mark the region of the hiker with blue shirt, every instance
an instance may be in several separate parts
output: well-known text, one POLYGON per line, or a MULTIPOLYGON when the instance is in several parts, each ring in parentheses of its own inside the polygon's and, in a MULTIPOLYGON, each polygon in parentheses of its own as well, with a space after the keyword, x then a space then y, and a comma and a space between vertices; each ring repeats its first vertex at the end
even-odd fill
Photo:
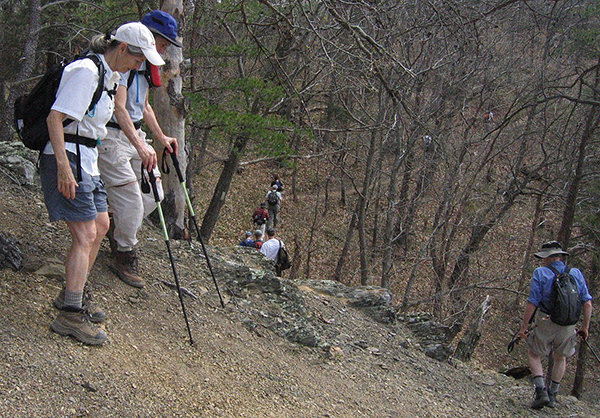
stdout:
MULTIPOLYGON (((157 67, 145 63, 138 69, 122 74, 115 98, 115 110, 113 118, 107 123, 108 133, 99 149, 99 165, 102 178, 106 185, 112 218, 108 237, 115 260, 109 267, 122 281, 133 287, 140 288, 144 287, 145 283, 138 270, 138 258, 135 247, 138 242, 137 233, 143 221, 157 206, 153 195, 141 193, 142 165, 144 171, 153 169, 160 200, 164 194, 157 165, 157 155, 141 126, 142 120, 149 127, 155 140, 159 141, 169 153, 177 154, 177 139, 165 135, 157 121, 153 108, 149 103, 149 87, 160 85, 157 67)), ((157 52, 161 54, 165 52, 168 46, 183 47, 177 40, 177 21, 169 14, 158 9, 145 15, 141 21, 154 35, 157 52)))
POLYGON ((531 405, 532 409, 540 409, 547 406, 552 408, 556 407, 556 398, 566 367, 566 359, 574 355, 578 335, 586 341, 589 336, 589 328, 592 310, 592 297, 589 293, 585 278, 579 269, 571 267, 568 272, 575 280, 579 293, 583 316, 581 326, 577 332, 576 325, 560 325, 551 321, 553 285, 557 274, 564 273, 567 267, 563 260, 563 256, 569 255, 556 240, 542 244, 540 252, 533 254, 536 258, 541 259, 543 266, 535 269, 531 283, 521 329, 519 333, 520 337, 528 342, 528 359, 530 370, 534 378, 535 390, 535 398, 531 405), (552 352, 554 363, 552 371, 552 381, 550 387, 546 388, 542 363, 542 358, 546 357, 552 352), (531 328, 529 328, 535 313, 540 310, 531 328))
POLYGON ((245 234, 245 238, 241 241, 239 245, 244 247, 248 247, 255 248, 255 243, 253 239, 252 240, 253 234, 253 233, 249 231, 248 230, 245 234))

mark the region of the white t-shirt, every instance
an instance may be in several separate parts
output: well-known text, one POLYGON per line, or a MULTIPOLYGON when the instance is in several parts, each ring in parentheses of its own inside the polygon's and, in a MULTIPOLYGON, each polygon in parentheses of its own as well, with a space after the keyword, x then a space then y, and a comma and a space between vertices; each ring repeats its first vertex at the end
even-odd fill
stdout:
MULTIPOLYGON (((278 252, 280 248, 280 240, 273 238, 263 243, 262 248, 261 246, 260 252, 264 254, 267 257, 273 260, 273 261, 277 261, 278 252)), ((283 245, 283 242, 281 242, 281 245, 283 245)))
MULTIPOLYGON (((107 131, 105 125, 110 119, 114 111, 114 98, 104 90, 100 99, 92 111, 87 112, 98 83, 99 77, 97 65, 91 59, 81 59, 73 62, 65 67, 52 109, 64 113, 70 118, 76 120, 64 128, 65 134, 78 134, 84 137, 101 140, 106 137, 107 131)), ((96 147, 92 148, 80 145, 81 168, 93 177, 99 175, 97 163, 98 152, 96 147)), ((105 71, 105 89, 112 90, 118 82, 121 74, 111 70, 106 61, 103 54, 98 54, 104 65, 105 71)), ((73 153, 77 153, 77 144, 65 142, 65 149, 73 153)), ((44 150, 44 154, 54 154, 52 145, 49 141, 44 150)))

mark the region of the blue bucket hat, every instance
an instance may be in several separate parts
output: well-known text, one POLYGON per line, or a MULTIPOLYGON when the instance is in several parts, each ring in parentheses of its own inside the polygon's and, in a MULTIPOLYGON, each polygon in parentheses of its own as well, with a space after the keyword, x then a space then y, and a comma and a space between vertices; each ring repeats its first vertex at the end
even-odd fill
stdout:
POLYGON ((152 32, 161 36, 168 40, 172 44, 181 48, 183 45, 176 40, 178 27, 177 28, 177 23, 173 16, 161 10, 155 10, 148 13, 142 18, 141 23, 148 27, 152 32))

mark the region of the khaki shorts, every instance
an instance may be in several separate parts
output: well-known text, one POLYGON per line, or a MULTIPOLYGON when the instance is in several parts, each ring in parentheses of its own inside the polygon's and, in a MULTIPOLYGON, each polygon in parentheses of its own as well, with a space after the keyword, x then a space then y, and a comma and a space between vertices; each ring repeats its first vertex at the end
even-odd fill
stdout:
POLYGON ((549 355, 551 350, 555 353, 566 357, 570 357, 575 353, 575 349, 577 342, 576 325, 566 326, 561 326, 554 323, 550 320, 549 316, 545 314, 536 321, 536 325, 532 331, 527 335, 527 342, 530 349, 537 355, 544 357, 549 355))

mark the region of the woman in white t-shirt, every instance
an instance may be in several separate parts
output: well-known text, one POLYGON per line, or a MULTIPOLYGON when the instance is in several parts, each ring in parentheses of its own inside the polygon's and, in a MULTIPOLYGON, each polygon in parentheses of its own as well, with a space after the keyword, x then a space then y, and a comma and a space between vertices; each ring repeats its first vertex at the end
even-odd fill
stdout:
POLYGON ((51 221, 65 220, 70 232, 72 241, 65 264, 66 285, 54 303, 61 311, 51 326, 52 330, 62 335, 69 335, 86 344, 99 345, 106 340, 105 332, 91 323, 103 321, 105 314, 98 309, 90 309, 83 295, 86 280, 97 255, 101 242, 109 227, 108 209, 104 185, 100 179, 97 163, 98 155, 96 144, 106 136, 106 124, 112 115, 114 108, 114 100, 109 90, 114 88, 120 77, 119 73, 139 68, 146 59, 156 65, 165 64, 156 50, 153 34, 142 23, 134 22, 119 27, 114 35, 95 37, 91 43, 91 52, 99 58, 99 67, 92 59, 82 59, 72 62, 64 70, 52 109, 47 119, 50 141, 46 146, 40 159, 40 172, 45 201, 51 221), (98 102, 92 109, 88 109, 99 82, 99 71, 104 68, 104 89, 98 102), (63 120, 73 120, 64 127, 63 120))

